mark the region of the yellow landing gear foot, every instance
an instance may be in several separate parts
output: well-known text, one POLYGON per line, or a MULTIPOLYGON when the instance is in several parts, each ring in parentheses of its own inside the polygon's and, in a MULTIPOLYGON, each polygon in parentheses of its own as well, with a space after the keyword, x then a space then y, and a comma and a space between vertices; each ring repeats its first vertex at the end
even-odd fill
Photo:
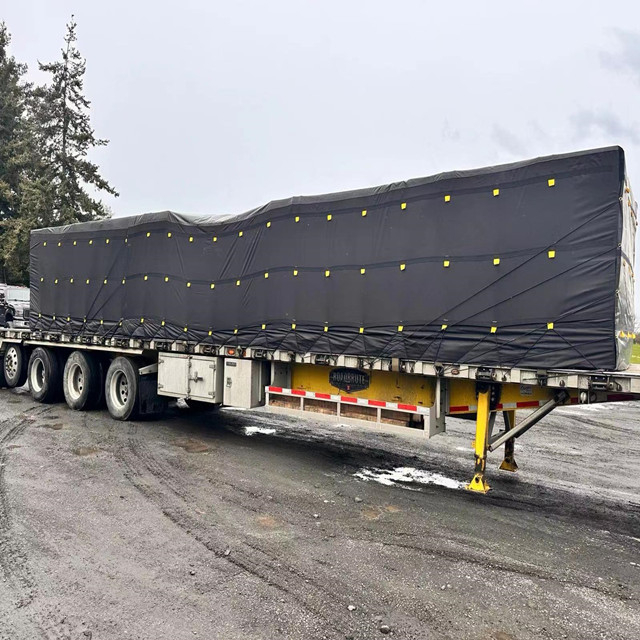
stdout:
POLYGON ((485 479, 485 474, 488 442, 490 437, 490 386, 483 384, 479 384, 477 388, 478 394, 478 401, 476 423, 476 433, 474 442, 475 460, 474 476, 472 480, 466 487, 467 490, 486 494, 490 489, 489 485, 485 479))
POLYGON ((499 468, 501 470, 513 472, 516 472, 518 469, 518 467, 515 461, 516 460, 510 460, 504 459, 501 464, 499 468))
POLYGON ((470 491, 479 492, 485 494, 490 490, 490 486, 486 480, 483 473, 477 473, 473 478, 471 482, 465 488, 470 491))

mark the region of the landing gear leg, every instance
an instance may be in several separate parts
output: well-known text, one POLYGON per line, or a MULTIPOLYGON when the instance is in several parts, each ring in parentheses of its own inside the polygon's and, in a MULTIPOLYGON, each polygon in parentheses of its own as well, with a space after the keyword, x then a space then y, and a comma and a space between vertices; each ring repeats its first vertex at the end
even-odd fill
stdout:
POLYGON ((490 416, 490 402, 491 390, 487 384, 486 388, 479 389, 478 396, 475 446, 475 473, 471 482, 467 485, 466 489, 475 492, 487 493, 490 489, 485 477, 488 441, 490 436, 489 430, 490 416))
MULTIPOLYGON (((506 471, 515 472, 519 470, 514 457, 515 438, 511 438, 505 442, 504 460, 502 462, 499 468, 506 471)), ((505 426, 507 432, 515 427, 515 410, 503 411, 505 426)))

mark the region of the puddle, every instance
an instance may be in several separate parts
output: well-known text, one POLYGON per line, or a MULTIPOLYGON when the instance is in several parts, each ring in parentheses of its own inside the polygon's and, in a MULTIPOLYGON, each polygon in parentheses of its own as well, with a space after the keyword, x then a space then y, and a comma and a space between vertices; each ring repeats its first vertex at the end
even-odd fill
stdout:
POLYGON ((271 428, 255 427, 244 427, 245 435, 250 436, 257 434, 272 435, 276 433, 276 430, 271 428))
POLYGON ((73 454, 80 456, 87 456, 91 455, 96 454, 100 451, 98 448, 86 446, 81 446, 73 450, 73 454))
POLYGON ((364 468, 352 475, 362 480, 368 481, 372 480, 379 483, 389 486, 404 486, 404 488, 410 488, 407 484, 433 484, 453 489, 459 489, 464 487, 465 483, 447 477, 437 473, 408 467, 401 467, 389 470, 381 469, 368 469, 364 468))
POLYGON ((202 441, 191 438, 180 438, 176 440, 175 439, 174 444, 179 447, 190 453, 203 453, 209 451, 210 447, 202 441))

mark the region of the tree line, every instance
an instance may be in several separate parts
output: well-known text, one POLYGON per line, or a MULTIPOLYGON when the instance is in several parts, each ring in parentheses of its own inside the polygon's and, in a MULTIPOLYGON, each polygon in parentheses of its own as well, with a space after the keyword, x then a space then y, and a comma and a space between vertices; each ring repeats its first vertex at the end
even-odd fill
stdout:
POLYGON ((108 207, 99 199, 101 192, 117 196, 117 192, 100 174, 99 167, 88 159, 92 148, 107 145, 108 141, 97 137, 92 127, 89 112, 91 103, 84 94, 84 78, 86 61, 77 49, 77 26, 73 16, 66 30, 60 59, 47 63, 38 63, 39 70, 48 74, 48 82, 40 85, 27 80, 27 65, 18 61, 9 52, 11 36, 4 21, 0 24, 0 279, 13 284, 29 284, 29 243, 31 229, 64 225, 109 217, 108 207))

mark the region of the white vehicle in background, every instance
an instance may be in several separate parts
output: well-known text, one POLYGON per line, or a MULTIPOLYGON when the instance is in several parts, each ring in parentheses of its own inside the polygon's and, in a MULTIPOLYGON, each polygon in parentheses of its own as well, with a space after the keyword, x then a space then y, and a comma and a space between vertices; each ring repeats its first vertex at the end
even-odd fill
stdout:
POLYGON ((4 294, 4 298, 6 309, 6 313, 3 319, 3 324, 15 328, 28 328, 29 324, 30 302, 30 290, 26 287, 0 284, 0 293, 4 294))

